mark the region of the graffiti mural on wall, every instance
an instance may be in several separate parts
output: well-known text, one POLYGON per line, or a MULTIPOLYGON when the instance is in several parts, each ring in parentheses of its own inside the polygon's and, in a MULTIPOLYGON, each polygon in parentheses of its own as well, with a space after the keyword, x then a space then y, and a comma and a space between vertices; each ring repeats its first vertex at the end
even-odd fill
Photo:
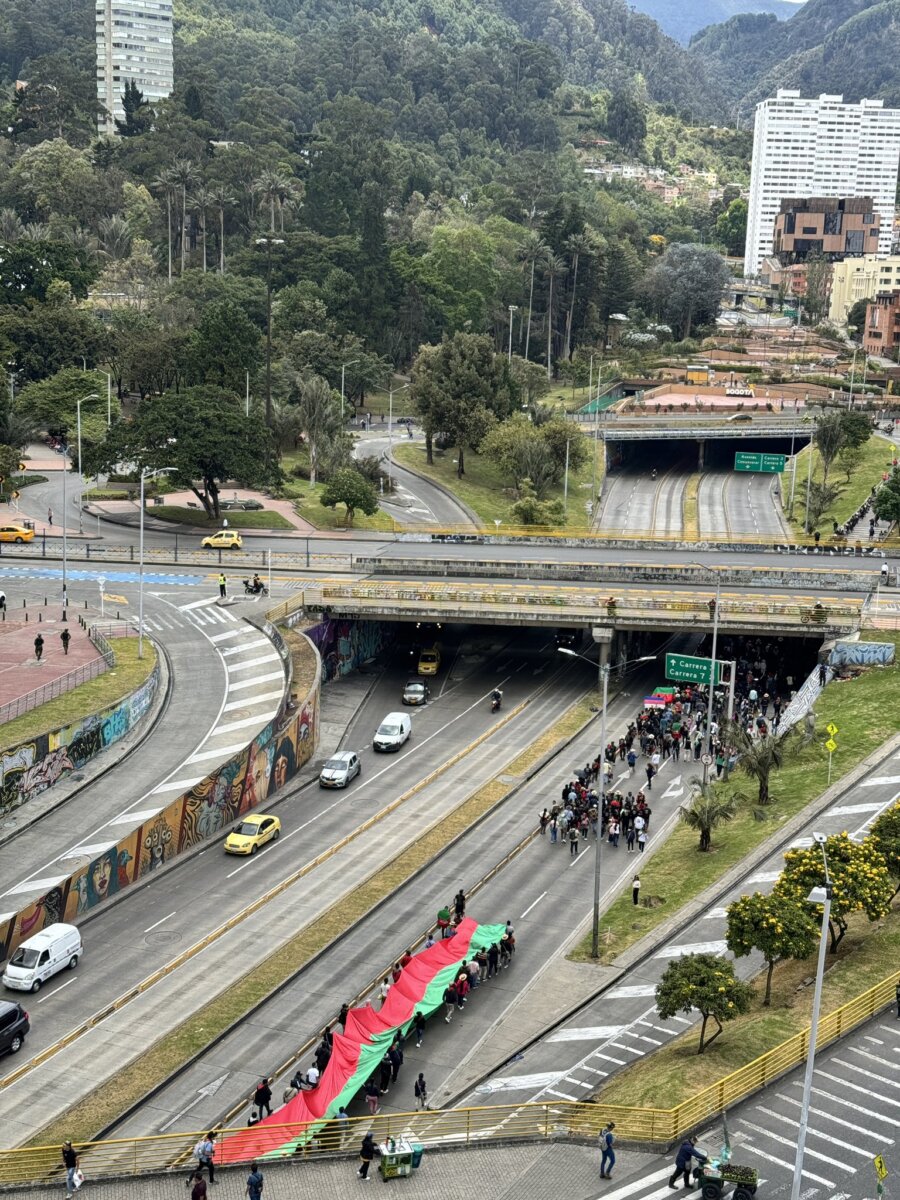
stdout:
POLYGON ((323 681, 327 682, 333 679, 352 672, 376 656, 392 637, 392 628, 385 623, 374 621, 356 621, 340 618, 324 618, 319 624, 305 631, 319 650, 322 660, 323 681))
POLYGON ((60 863, 60 870, 69 874, 42 897, 15 915, 0 915, 0 963, 22 940, 55 920, 74 920, 134 882, 154 872, 197 843, 220 834, 242 814, 285 785, 314 754, 316 746, 320 679, 318 675, 303 704, 292 711, 280 729, 272 722, 246 748, 170 804, 88 861, 81 859, 60 863))
POLYGON ((893 643, 838 641, 831 653, 829 660, 830 665, 846 665, 859 666, 888 665, 894 662, 895 648, 893 643))
POLYGON ((159 683, 159 672, 157 667, 140 688, 114 706, 66 727, 42 735, 3 752, 0 756, 0 812, 8 811, 50 788, 69 772, 80 768, 103 750, 125 736, 149 709, 159 683))

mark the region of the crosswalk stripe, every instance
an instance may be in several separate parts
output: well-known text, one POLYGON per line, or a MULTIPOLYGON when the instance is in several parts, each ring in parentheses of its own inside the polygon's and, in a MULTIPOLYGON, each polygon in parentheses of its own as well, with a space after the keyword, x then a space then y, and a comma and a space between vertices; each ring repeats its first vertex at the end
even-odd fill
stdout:
MULTIPOLYGON (((865 1135, 875 1137, 880 1141, 893 1145, 894 1139, 859 1126, 849 1121, 841 1115, 829 1113, 825 1110, 810 1107, 809 1111, 827 1121, 836 1121, 843 1127, 865 1135)), ((777 1093, 778 1098, 794 1107, 802 1108, 802 1102, 794 1097, 789 1096, 783 1093, 777 1093)), ((855 1111, 869 1115, 875 1115, 869 1110, 864 1109, 857 1105, 852 1105, 855 1111)), ((868 1151, 862 1151, 867 1155, 868 1151)))
MULTIPOLYGON (((796 1142, 781 1136, 763 1127, 741 1118, 738 1122, 762 1136, 783 1145, 796 1149, 796 1142)), ((856 1168, 841 1162, 819 1152, 806 1147, 805 1154, 852 1174, 857 1172, 856 1168)), ((833 1186, 831 1183, 826 1186, 833 1186)))
POLYGON ((607 1026, 595 1026, 576 1028, 564 1028, 554 1031, 544 1041, 551 1042, 575 1041, 582 1040, 599 1041, 619 1035, 625 1027, 621 1025, 611 1025, 607 1026))
MULTIPOLYGON (((815 1075, 826 1078, 840 1087, 861 1093, 871 1099, 873 1095, 872 1089, 859 1086, 821 1069, 815 1068, 815 1075)), ((882 1103, 893 1107, 900 1108, 900 1101, 893 1100, 888 1097, 879 1095, 878 1100, 882 1103)), ((867 1072, 850 1064, 844 1064, 840 1059, 830 1060, 839 1065, 848 1065, 853 1070, 857 1071, 865 1076, 867 1072)))
MULTIPOLYGON (((827 1140, 832 1144, 840 1147, 850 1152, 856 1153, 867 1159, 870 1157, 869 1151, 844 1141, 830 1134, 820 1131, 809 1125, 807 1132, 809 1136, 813 1136, 827 1140)), ((780 1120, 799 1129, 800 1123, 783 1113, 778 1114, 780 1120)), ((763 1106, 757 1105, 755 1110, 767 1115, 771 1111, 763 1106)), ((847 1122, 841 1122, 849 1128, 856 1128, 847 1122)), ((810 1112, 817 1111, 810 1108, 810 1112)))
MULTIPOLYGON (((792 1174, 794 1169, 793 1164, 761 1150, 752 1143, 745 1143, 746 1152, 756 1155, 766 1161, 784 1168, 792 1174)), ((833 1182, 817 1175, 803 1167, 801 1174, 807 1178, 821 1184, 830 1189, 835 1186, 833 1182)))
POLYGON ((650 1184, 669 1177, 671 1173, 671 1168, 666 1166, 644 1175, 628 1184, 607 1192, 602 1193, 604 1200, 625 1200, 650 1184))
POLYGON ((173 780, 162 784, 153 789, 153 794, 155 794, 172 791, 188 791, 202 780, 202 776, 189 779, 173 780))
POLYGON ((244 709, 264 703, 268 703, 274 700, 279 701, 283 698, 283 694, 281 690, 269 692, 258 696, 249 697, 226 703, 223 707, 223 712, 232 711, 239 709, 244 709))
POLYGON ((721 939, 706 942, 690 943, 665 946, 653 956, 656 958, 673 958, 696 953, 723 954, 727 949, 727 942, 721 939))
POLYGON ((279 655, 273 650, 271 653, 255 657, 244 662, 226 664, 226 670, 229 674, 250 669, 259 665, 279 659, 279 655))
POLYGON ((230 755, 239 751, 245 748, 245 743, 239 743, 217 749, 199 752, 191 756, 186 762, 190 763, 204 761, 216 758, 226 759, 230 755))
POLYGON ((626 985, 613 988, 604 994, 604 999, 624 999, 654 996, 656 991, 656 985, 652 984, 642 984, 638 985, 626 985))
POLYGON ((213 596, 197 600, 181 605, 175 606, 181 611, 185 612, 216 604, 219 597, 213 596))
MULTIPOLYGON (((888 1067, 889 1069, 893 1069, 898 1065, 889 1060, 858 1047, 851 1045, 846 1046, 848 1050, 860 1056, 888 1067)), ((890 1081, 892 1086, 900 1087, 900 1083, 890 1081)), ((878 1076, 873 1076, 873 1078, 881 1078, 878 1076)))
POLYGON ((602 1059, 606 1061, 612 1062, 618 1065, 626 1065, 626 1060, 623 1060, 599 1051, 597 1051, 590 1057, 602 1059))
POLYGON ((229 733, 242 728, 246 728, 250 726, 263 724, 276 715, 276 709, 268 716, 257 715, 234 722, 217 726, 213 731, 213 735, 229 733))
POLYGON ((228 694, 238 691, 257 686, 258 684, 275 680, 279 680, 284 681, 284 672, 282 670, 261 675, 249 680, 237 682, 228 681, 228 694))
POLYGON ((239 636, 246 631, 243 629, 234 629, 213 635, 209 639, 214 643, 216 643, 239 636))
POLYGON ((250 641, 241 643, 241 645, 230 647, 221 651, 222 657, 227 657, 242 653, 253 648, 269 644, 268 639, 263 636, 250 641))

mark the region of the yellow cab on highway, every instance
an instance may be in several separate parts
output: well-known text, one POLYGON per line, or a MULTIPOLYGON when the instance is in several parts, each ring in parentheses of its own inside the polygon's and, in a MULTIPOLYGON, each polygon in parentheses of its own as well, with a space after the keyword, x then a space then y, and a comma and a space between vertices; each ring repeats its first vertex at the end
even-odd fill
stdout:
POLYGON ((226 853, 252 855, 263 845, 278 838, 281 830, 280 818, 260 813, 246 815, 237 827, 226 838, 224 846, 226 853))
POLYGON ((419 676, 435 676, 440 668, 441 658, 440 646, 435 642, 432 646, 422 649, 419 656, 417 672, 419 676))
POLYGON ((225 548, 229 549, 234 548, 238 549, 242 547, 242 539, 240 535, 237 531, 224 529, 218 531, 214 534, 204 538, 201 543, 202 547, 207 548, 225 548))
POLYGON ((11 524, 0 526, 0 542, 7 542, 22 543, 32 541, 34 537, 34 530, 11 524))

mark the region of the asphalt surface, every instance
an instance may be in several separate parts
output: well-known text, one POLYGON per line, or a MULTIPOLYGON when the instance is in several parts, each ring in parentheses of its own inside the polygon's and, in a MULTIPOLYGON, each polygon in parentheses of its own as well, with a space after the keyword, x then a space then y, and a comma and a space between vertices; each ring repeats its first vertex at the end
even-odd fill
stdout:
POLYGON ((780 540, 786 538, 786 531, 774 494, 775 476, 714 470, 706 472, 701 476, 698 493, 698 519, 701 538, 745 534, 780 540))
POLYGON ((380 504, 400 523, 405 525, 472 526, 469 512, 450 495, 427 479, 397 464, 390 455, 392 445, 417 445, 423 448, 423 466, 424 462, 424 441, 417 435, 409 439, 404 426, 396 426, 392 444, 379 425, 367 435, 362 435, 356 443, 354 452, 356 457, 376 456, 382 460, 385 471, 390 458, 390 474, 395 483, 394 493, 380 497, 380 504))
POLYGON ((648 464, 639 471, 626 469, 609 474, 604 481, 595 528, 604 533, 637 534, 648 531, 660 536, 681 534, 683 528, 683 513, 684 491, 692 472, 683 465, 674 465, 660 470, 655 481, 651 477, 652 464, 648 464))

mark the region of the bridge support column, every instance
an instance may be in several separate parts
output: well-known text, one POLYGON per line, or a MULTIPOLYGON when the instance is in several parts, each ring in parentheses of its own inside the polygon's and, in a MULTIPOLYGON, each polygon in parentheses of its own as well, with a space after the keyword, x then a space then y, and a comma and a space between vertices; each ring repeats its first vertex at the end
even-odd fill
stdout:
POLYGON ((705 439, 700 439, 698 451, 698 471, 703 471, 705 464, 705 439))

